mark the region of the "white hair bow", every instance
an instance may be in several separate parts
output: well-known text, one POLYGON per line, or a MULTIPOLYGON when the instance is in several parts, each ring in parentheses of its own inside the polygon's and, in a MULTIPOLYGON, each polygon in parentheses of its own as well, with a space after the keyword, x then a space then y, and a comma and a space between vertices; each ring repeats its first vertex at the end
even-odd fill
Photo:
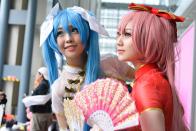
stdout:
MULTIPOLYGON (((108 32, 105 29, 96 19, 96 18, 88 13, 87 10, 84 9, 80 7, 76 6, 68 8, 68 10, 71 10, 81 15, 81 17, 87 21, 89 23, 90 29, 100 34, 107 36, 109 36, 108 32)), ((42 46, 42 45, 45 41, 51 32, 53 28, 53 20, 54 18, 60 10, 60 5, 58 2, 51 10, 49 14, 46 18, 46 20, 42 23, 40 31, 40 46, 42 46)))
POLYGON ((91 31, 92 30, 100 34, 107 36, 109 36, 108 32, 107 32, 103 26, 97 21, 95 17, 89 14, 88 11, 80 7, 76 6, 72 7, 68 8, 68 9, 72 10, 77 13, 81 15, 81 17, 87 21, 88 21, 91 31))
POLYGON ((53 20, 54 18, 60 10, 60 5, 58 2, 51 10, 50 12, 43 23, 42 24, 40 30, 40 46, 42 46, 42 45, 45 41, 51 32, 53 28, 53 20))

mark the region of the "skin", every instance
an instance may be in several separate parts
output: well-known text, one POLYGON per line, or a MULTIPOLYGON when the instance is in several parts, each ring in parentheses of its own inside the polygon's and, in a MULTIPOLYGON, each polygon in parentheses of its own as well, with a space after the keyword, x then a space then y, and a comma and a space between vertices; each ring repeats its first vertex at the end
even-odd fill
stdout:
MULTIPOLYGON (((66 58, 67 64, 74 67, 84 68, 86 63, 87 58, 87 54, 85 53, 83 44, 82 44, 78 30, 70 25, 69 27, 69 31, 70 33, 65 32, 61 26, 58 30, 57 35, 57 43, 61 52, 66 58)), ((64 114, 56 114, 57 119, 60 127, 63 129, 67 129, 68 125, 65 123, 67 123, 64 114)))
MULTIPOLYGON (((126 26, 124 32, 117 32, 117 52, 119 60, 127 62, 132 62, 134 65, 136 69, 140 67, 145 64, 138 61, 143 58, 142 57, 139 53, 137 53, 135 49, 134 49, 132 37, 133 33, 132 35, 133 24, 131 20, 126 26)), ((149 111, 145 111, 140 114, 140 123, 142 130, 143 131, 165 131, 165 119, 162 110, 147 110, 149 111)))
POLYGON ((117 49, 118 59, 121 61, 135 61, 137 59, 137 55, 133 47, 132 34, 132 27, 131 29, 130 25, 129 23, 125 29, 125 32, 123 33, 118 32, 117 35, 117 49))
POLYGON ((1 102, 4 98, 4 94, 3 96, 4 92, 0 91, 0 100, 1 102))
POLYGON ((61 28, 58 29, 57 38, 57 42, 59 46, 61 52, 66 58, 68 64, 72 66, 79 67, 84 67, 84 66, 86 62, 86 57, 87 57, 85 52, 84 49, 83 45, 80 39, 80 35, 77 29, 73 27, 70 24, 69 28, 70 34, 66 32, 61 28))
POLYGON ((43 79, 43 75, 42 74, 38 72, 35 77, 34 84, 34 88, 37 88, 40 83, 43 79))

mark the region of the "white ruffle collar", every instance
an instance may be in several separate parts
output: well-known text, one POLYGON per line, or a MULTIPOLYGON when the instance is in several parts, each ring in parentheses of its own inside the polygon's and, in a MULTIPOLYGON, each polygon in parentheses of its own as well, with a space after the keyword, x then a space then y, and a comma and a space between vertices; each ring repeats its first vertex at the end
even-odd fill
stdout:
POLYGON ((69 73, 76 74, 77 74, 82 71, 84 70, 78 67, 74 67, 67 64, 64 66, 63 67, 63 71, 65 71, 69 73))

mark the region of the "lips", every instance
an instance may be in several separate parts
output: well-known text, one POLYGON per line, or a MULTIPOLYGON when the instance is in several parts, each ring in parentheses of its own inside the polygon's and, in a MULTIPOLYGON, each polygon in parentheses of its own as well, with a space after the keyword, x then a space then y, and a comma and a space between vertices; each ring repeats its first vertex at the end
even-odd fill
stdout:
POLYGON ((117 51, 118 54, 121 54, 125 52, 125 50, 119 49, 117 51))
POLYGON ((64 49, 70 51, 74 51, 76 49, 77 45, 67 45, 69 46, 65 46, 64 49))

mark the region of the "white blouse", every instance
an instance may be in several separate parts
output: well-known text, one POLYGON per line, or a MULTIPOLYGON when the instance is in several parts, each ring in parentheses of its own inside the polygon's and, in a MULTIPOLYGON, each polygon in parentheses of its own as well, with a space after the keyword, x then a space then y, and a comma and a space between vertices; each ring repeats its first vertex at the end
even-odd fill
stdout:
MULTIPOLYGON (((78 68, 67 65, 65 65, 62 72, 61 71, 60 77, 56 80, 55 81, 52 86, 52 109, 54 113, 59 114, 64 114, 64 110, 63 101, 65 94, 65 86, 68 88, 70 88, 70 84, 68 83, 68 79, 70 79, 74 80, 79 76, 79 72, 84 71, 80 68, 78 68)), ((130 77, 130 74, 133 74, 132 69, 133 71, 132 67, 128 66, 126 63, 119 61, 117 57, 112 55, 106 55, 102 57, 101 62, 101 68, 104 75, 101 77, 111 77, 123 80, 128 80, 126 79, 130 77)), ((84 85, 84 83, 83 83, 80 88, 81 88, 80 91, 84 85)))
MULTIPOLYGON (((65 93, 65 87, 70 88, 70 85, 67 80, 69 79, 76 80, 79 75, 78 73, 84 70, 82 70, 82 69, 74 67, 67 65, 63 67, 63 71, 60 73, 60 77, 56 80, 55 81, 52 85, 52 108, 53 112, 59 114, 63 114, 64 110, 63 103, 63 101, 65 93)), ((83 85, 83 83, 81 86, 82 89, 83 85)))

